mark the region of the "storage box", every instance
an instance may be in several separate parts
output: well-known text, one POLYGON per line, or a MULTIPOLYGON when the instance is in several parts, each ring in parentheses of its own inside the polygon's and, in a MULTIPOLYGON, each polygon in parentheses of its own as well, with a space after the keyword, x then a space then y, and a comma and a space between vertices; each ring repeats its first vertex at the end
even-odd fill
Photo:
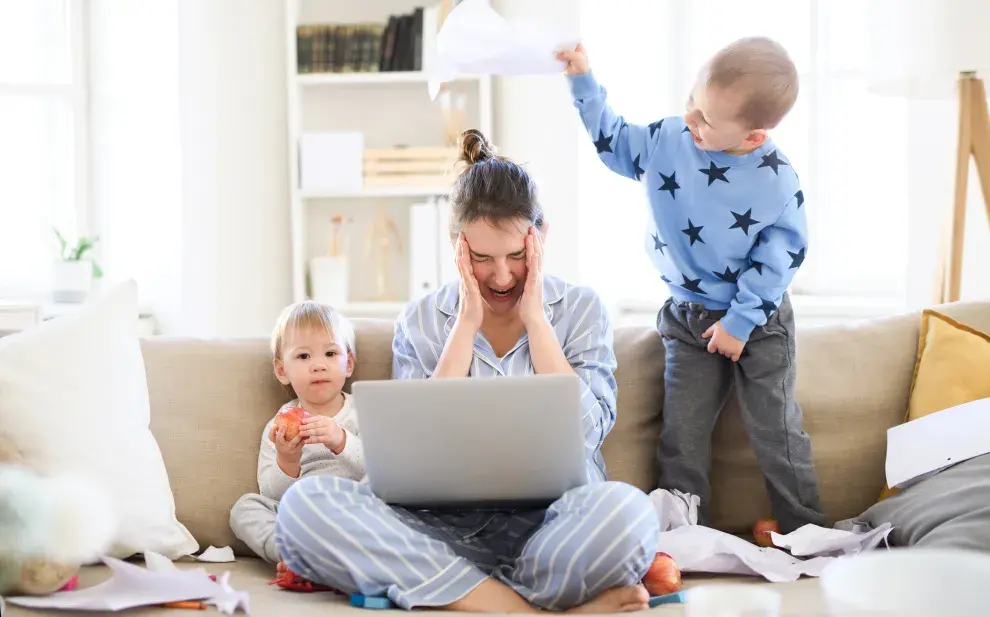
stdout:
POLYGON ((364 150, 364 138, 361 132, 312 132, 303 134, 300 139, 300 189, 307 192, 356 192, 362 190, 362 154, 364 150))
POLYGON ((366 149, 364 153, 364 184, 366 188, 406 187, 421 188, 448 188, 453 181, 455 172, 454 166, 457 160, 457 149, 448 147, 401 147, 397 148, 366 149))

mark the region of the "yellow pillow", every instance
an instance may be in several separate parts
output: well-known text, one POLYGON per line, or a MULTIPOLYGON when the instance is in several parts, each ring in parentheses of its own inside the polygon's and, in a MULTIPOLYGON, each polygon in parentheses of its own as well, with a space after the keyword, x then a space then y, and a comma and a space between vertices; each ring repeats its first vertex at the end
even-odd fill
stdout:
MULTIPOLYGON (((919 345, 910 394, 909 407, 904 422, 911 421, 939 411, 978 399, 990 397, 990 335, 979 331, 932 310, 925 310, 923 314, 919 345)), ((879 500, 896 493, 898 489, 891 489, 885 486, 879 500)))

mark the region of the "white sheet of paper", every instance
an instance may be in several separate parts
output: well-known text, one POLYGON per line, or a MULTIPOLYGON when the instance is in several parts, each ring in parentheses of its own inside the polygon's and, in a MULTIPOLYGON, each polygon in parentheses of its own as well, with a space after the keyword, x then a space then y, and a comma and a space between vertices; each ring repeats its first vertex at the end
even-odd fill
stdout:
POLYGON ((694 525, 681 527, 660 534, 657 551, 667 553, 672 556, 682 572, 722 573, 755 576, 761 576, 771 582, 788 582, 796 580, 803 575, 817 577, 834 557, 817 557, 807 560, 794 557, 783 551, 775 548, 762 548, 743 539, 708 527, 694 525))
MULTIPOLYGON (((139 606, 152 606, 169 602, 198 600, 215 605, 223 612, 229 614, 240 608, 247 613, 249 606, 247 592, 237 592, 229 587, 229 572, 218 582, 212 581, 202 570, 184 571, 165 567, 161 570, 148 569, 110 557, 106 557, 102 560, 113 572, 113 576, 103 583, 92 587, 38 597, 26 596, 5 598, 9 604, 32 608, 42 608, 93 611, 116 611, 139 606)), ((158 567, 164 567, 160 561, 152 557, 152 561, 158 567)))
POLYGON ((200 555, 196 558, 201 562, 218 563, 226 563, 235 561, 235 557, 232 548, 228 546, 217 548, 211 545, 200 555))
POLYGON ((698 521, 698 510, 700 503, 700 497, 676 490, 670 491, 663 489, 654 489, 649 496, 658 514, 660 531, 664 532, 686 525, 695 525, 698 521))
POLYGON ((887 435, 886 476, 888 485, 892 487, 905 488, 947 467, 990 452, 990 398, 984 398, 934 413, 888 429, 887 435))
POLYGON ((788 550, 793 556, 840 556, 870 550, 886 540, 892 530, 891 523, 885 523, 875 529, 862 533, 822 527, 811 524, 807 524, 788 534, 771 533, 771 538, 775 546, 788 550))
POLYGON ((567 65, 554 57, 557 51, 574 48, 579 40, 577 35, 549 24, 520 19, 506 20, 491 7, 490 0, 463 0, 446 18, 437 36, 436 55, 427 63, 430 68, 429 92, 431 100, 436 98, 441 83, 450 81, 462 75, 520 75, 561 74, 567 65))

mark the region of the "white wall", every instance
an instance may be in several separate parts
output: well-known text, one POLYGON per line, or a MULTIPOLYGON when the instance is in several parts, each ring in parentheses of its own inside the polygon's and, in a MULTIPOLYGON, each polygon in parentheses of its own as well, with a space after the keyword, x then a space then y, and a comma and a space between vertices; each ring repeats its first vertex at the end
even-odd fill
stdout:
MULTIPOLYGON (((495 142, 501 153, 524 165, 537 182, 540 198, 550 225, 545 270, 573 282, 579 282, 581 277, 579 265, 578 158, 583 135, 578 133, 580 123, 572 106, 569 91, 563 75, 547 76, 517 76, 496 78, 494 88, 495 106, 495 142)), ((565 31, 579 33, 580 13, 573 0, 495 0, 492 7, 507 19, 530 19, 550 23, 565 31)))
POLYGON ((143 302, 153 308, 167 334, 214 336, 266 336, 280 308, 291 300, 286 145, 284 11, 282 3, 265 0, 151 0, 137 4, 128 0, 92 0, 90 13, 92 84, 94 202, 99 225, 105 236, 104 252, 109 277, 138 279, 143 302))
POLYGON ((90 138, 91 195, 96 228, 102 239, 101 248, 107 285, 131 276, 138 281, 142 303, 153 307, 158 319, 165 325, 181 324, 184 314, 182 287, 182 218, 180 124, 178 101, 178 17, 175 0, 136 3, 129 0, 91 0, 89 4, 90 138))
POLYGON ((181 135, 183 178, 183 295, 190 299, 183 327, 191 334, 226 336, 250 336, 269 333, 279 310, 291 300, 287 150, 284 3, 267 0, 180 0, 178 4, 181 135))
MULTIPOLYGON (((934 292, 942 226, 953 205, 958 133, 958 103, 950 100, 919 101, 910 102, 910 125, 909 132, 911 180, 909 199, 905 213, 909 221, 909 245, 907 289, 907 306, 914 310, 931 305, 934 292)), ((990 299, 990 219, 983 204, 983 198, 972 161, 969 182, 961 296, 963 300, 990 299)))

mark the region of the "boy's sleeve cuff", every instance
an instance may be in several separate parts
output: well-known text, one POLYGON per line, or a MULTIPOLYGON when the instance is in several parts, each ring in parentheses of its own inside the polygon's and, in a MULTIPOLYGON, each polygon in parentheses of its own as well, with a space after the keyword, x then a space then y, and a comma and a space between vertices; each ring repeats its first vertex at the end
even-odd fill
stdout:
POLYGON ((732 336, 744 342, 748 342, 750 335, 757 325, 735 310, 730 309, 729 311, 721 320, 722 327, 732 336))
POLYGON ((575 99, 582 98, 589 98, 598 95, 600 91, 600 87, 592 72, 578 75, 571 75, 567 76, 572 95, 575 99))

